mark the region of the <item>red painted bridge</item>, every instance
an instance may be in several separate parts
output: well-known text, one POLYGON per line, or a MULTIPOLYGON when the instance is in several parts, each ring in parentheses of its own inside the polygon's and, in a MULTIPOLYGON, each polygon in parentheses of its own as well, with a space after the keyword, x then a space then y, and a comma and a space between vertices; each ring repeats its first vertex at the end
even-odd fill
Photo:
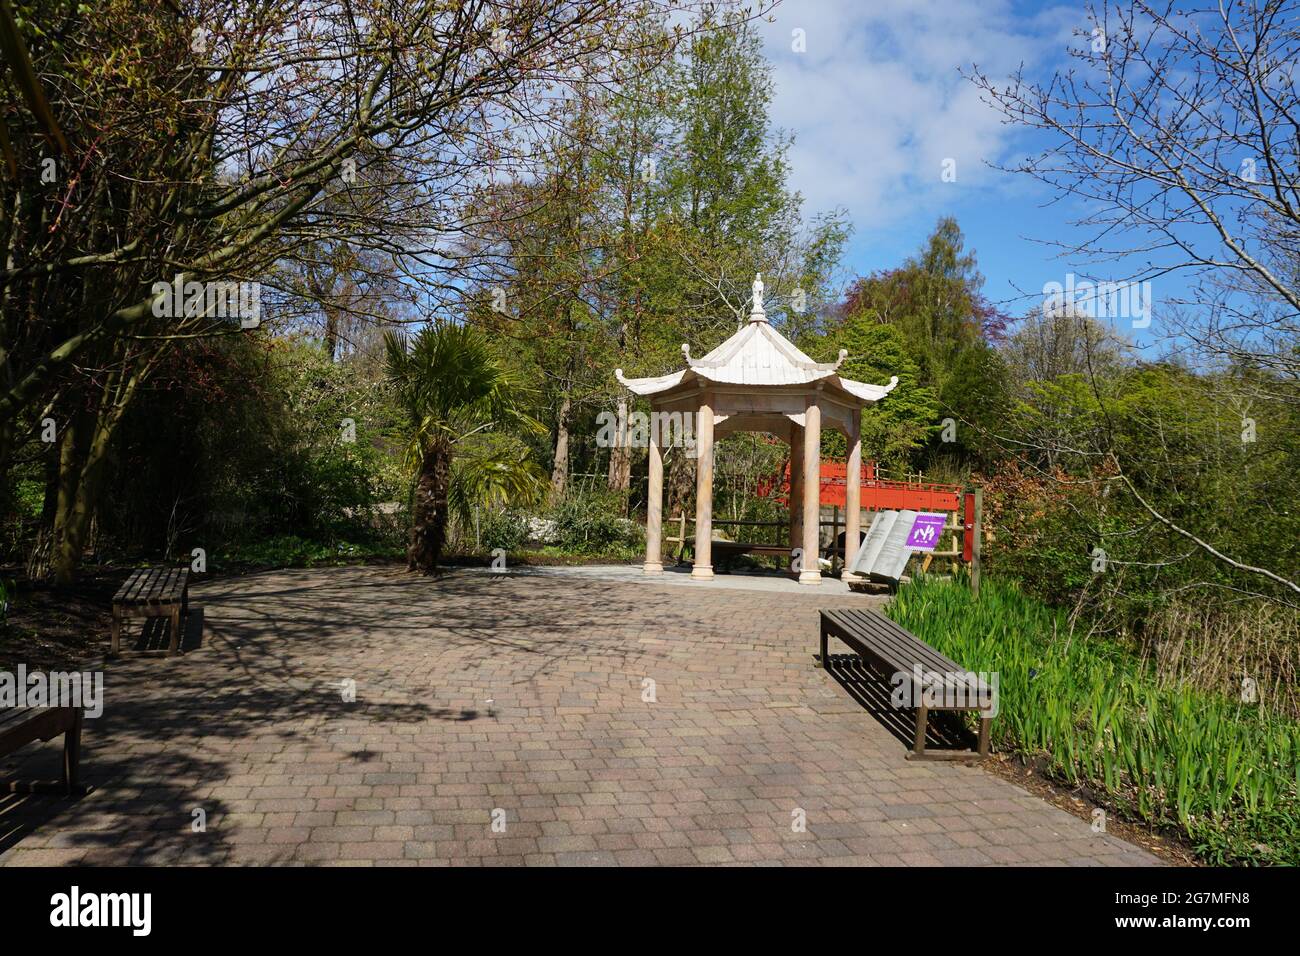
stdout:
MULTIPOLYGON (((879 478, 875 461, 868 461, 861 467, 861 508, 868 511, 905 510, 960 513, 964 530, 962 560, 971 561, 976 514, 974 494, 965 491, 960 485, 937 483, 899 481, 879 478)), ((842 462, 822 460, 820 467, 820 502, 822 506, 845 508, 846 503, 846 486, 847 466, 842 462)), ((789 466, 788 462, 780 478, 779 488, 774 479, 760 480, 757 491, 760 497, 775 496, 775 500, 785 505, 789 502, 789 466)))
MULTIPOLYGON (((867 462, 862 466, 861 479, 862 483, 861 502, 863 510, 887 510, 960 511, 963 491, 962 486, 951 484, 897 481, 879 478, 875 462, 867 462)), ((846 507, 845 494, 847 467, 843 462, 823 460, 820 467, 820 503, 824 506, 846 507)), ((775 491, 777 501, 788 505, 789 485, 789 466, 787 462, 778 490, 771 479, 760 482, 757 490, 760 497, 770 497, 775 491)))

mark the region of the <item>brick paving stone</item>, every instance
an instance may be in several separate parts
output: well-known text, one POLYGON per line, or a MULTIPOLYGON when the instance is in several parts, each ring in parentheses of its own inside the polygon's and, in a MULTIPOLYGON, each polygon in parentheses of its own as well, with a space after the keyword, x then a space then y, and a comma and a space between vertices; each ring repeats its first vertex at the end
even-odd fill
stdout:
MULTIPOLYGON (((973 766, 906 761, 907 743, 871 716, 832 675, 814 666, 820 608, 870 604, 874 599, 806 588, 786 591, 603 580, 596 574, 489 574, 465 569, 431 579, 374 567, 280 571, 203 584, 192 595, 205 609, 203 646, 178 660, 127 659, 107 664, 105 713, 84 732, 83 775, 97 789, 75 802, 32 796, 0 798, 7 831, 0 845, 0 865, 243 864, 266 865, 1154 865, 1155 857, 973 766), (191 829, 197 808, 206 813, 206 832, 191 829), (356 701, 344 701, 340 687, 355 680, 356 701), (806 831, 792 831, 795 810, 805 813, 806 831), (648 680, 654 681, 655 701, 641 699, 648 680)), ((25 747, 6 762, 16 776, 47 778, 58 774, 60 743, 25 747)))

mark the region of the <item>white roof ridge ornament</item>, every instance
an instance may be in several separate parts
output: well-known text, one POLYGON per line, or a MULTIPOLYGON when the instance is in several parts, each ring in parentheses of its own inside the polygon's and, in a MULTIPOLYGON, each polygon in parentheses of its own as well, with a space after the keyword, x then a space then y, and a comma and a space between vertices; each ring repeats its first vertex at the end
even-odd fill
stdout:
POLYGON ((764 285, 761 277, 761 273, 757 273, 755 280, 752 285, 752 309, 749 318, 749 322, 753 323, 762 322, 767 322, 763 304, 763 297, 764 285))
POLYGON ((841 401, 846 400, 865 406, 881 400, 899 384, 896 375, 885 386, 838 377, 838 371, 848 357, 848 349, 839 349, 837 358, 828 362, 818 362, 803 352, 768 322, 763 307, 763 286, 761 273, 754 278, 751 319, 726 340, 698 359, 692 357, 689 342, 681 345, 686 367, 665 375, 628 379, 620 368, 614 372, 618 382, 640 396, 663 396, 668 399, 680 398, 687 388, 718 385, 760 390, 823 387, 841 401))

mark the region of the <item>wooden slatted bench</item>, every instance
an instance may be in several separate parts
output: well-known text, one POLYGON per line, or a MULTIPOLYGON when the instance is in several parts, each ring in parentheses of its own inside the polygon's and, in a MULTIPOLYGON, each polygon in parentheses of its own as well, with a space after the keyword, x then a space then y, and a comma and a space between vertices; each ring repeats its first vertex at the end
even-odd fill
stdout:
MULTIPOLYGON (((712 543, 712 557, 715 568, 721 573, 726 573, 736 558, 745 554, 791 558, 791 549, 784 545, 765 544, 725 541, 716 538, 712 543)), ((687 538, 686 548, 694 554, 694 538, 687 538)))
POLYGON ((820 664, 828 668, 828 638, 835 637, 853 649, 875 670, 889 679, 894 687, 907 686, 912 691, 908 700, 916 706, 915 737, 909 759, 957 759, 988 755, 991 720, 996 709, 995 690, 976 675, 964 669, 885 616, 873 610, 837 609, 821 612, 820 645, 820 664), (980 713, 977 752, 959 751, 925 751, 925 742, 929 713, 933 710, 972 711, 980 713))
POLYGON ((791 551, 789 546, 738 542, 713 541, 712 547, 714 562, 719 570, 730 569, 736 557, 746 554, 781 557, 790 559, 791 551))
POLYGON ((158 566, 134 570, 112 599, 111 654, 119 654, 122 621, 134 617, 169 617, 171 626, 170 641, 167 656, 175 655, 179 651, 182 618, 188 611, 188 591, 189 569, 184 566, 158 566))
POLYGON ((63 766, 63 778, 61 783, 39 781, 23 783, 13 781, 0 785, 6 792, 35 792, 60 789, 67 794, 83 792, 79 779, 80 738, 83 722, 82 708, 70 706, 38 707, 23 706, 0 709, 0 757, 9 755, 25 744, 39 740, 47 741, 62 733, 64 737, 63 766))

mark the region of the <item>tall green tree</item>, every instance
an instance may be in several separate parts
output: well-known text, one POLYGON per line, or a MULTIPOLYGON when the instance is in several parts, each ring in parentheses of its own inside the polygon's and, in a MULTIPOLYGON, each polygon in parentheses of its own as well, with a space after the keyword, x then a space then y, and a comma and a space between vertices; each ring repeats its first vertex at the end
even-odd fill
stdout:
POLYGON ((880 405, 883 415, 893 417, 898 433, 886 440, 883 455, 894 463, 929 469, 946 459, 946 467, 959 472, 973 465, 987 465, 997 458, 997 447, 988 436, 1005 417, 1009 401, 1005 363, 991 345, 1003 336, 1007 318, 982 295, 983 277, 955 219, 943 217, 917 253, 898 267, 860 278, 851 287, 828 338, 850 351, 849 367, 854 366, 855 349, 864 349, 868 368, 885 375, 900 374, 900 388, 880 405), (889 333, 867 331, 874 325, 890 329, 889 333), (907 393, 920 389, 914 400, 907 393), (941 427, 951 418, 952 429, 941 427), (917 415, 932 416, 923 421, 917 415))
POLYGON ((426 326, 410 338, 391 331, 385 334, 388 375, 411 426, 406 460, 415 478, 407 568, 429 574, 437 569, 446 540, 452 497, 464 500, 465 493, 453 496, 453 460, 464 451, 476 457, 458 470, 482 497, 492 497, 498 489, 525 503, 537 488, 536 473, 518 450, 473 442, 486 432, 536 429, 537 423, 526 414, 518 383, 511 377, 482 331, 469 325, 435 324, 426 326))
POLYGON ((934 390, 922 381, 920 367, 910 350, 902 332, 897 327, 877 322, 870 314, 861 312, 848 319, 822 346, 827 351, 846 349, 849 354, 840 370, 849 379, 876 383, 888 381, 891 376, 899 376, 899 385, 884 400, 865 410, 862 417, 862 439, 865 457, 873 458, 890 468, 900 471, 909 468, 916 454, 939 428, 939 402, 934 390))

